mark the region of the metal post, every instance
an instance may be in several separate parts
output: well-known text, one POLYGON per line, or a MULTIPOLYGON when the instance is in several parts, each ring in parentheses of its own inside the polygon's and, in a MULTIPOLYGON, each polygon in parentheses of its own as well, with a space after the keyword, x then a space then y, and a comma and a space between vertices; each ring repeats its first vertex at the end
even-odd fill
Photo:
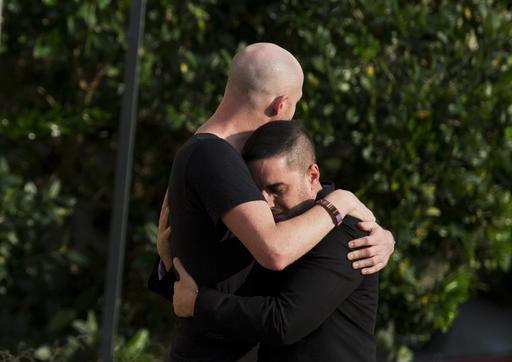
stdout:
POLYGON ((102 340, 100 357, 103 362, 112 361, 113 357, 113 349, 117 332, 118 316, 118 309, 120 297, 126 236, 126 228, 129 205, 129 193, 131 182, 131 176, 138 96, 139 66, 139 51, 143 38, 146 0, 132 0, 130 10, 128 44, 125 62, 124 82, 125 86, 122 103, 119 128, 119 136, 117 155, 113 210, 110 227, 110 243, 106 279, 105 298, 102 325, 102 340))
POLYGON ((3 1, 4 0, 0 0, 0 46, 2 42, 2 19, 3 21, 2 17, 3 1))

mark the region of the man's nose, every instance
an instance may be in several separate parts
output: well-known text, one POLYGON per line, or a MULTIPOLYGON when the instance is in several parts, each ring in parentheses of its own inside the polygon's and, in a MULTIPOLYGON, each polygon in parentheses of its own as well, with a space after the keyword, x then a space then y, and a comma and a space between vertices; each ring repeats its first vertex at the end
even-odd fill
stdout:
POLYGON ((275 206, 274 198, 271 194, 264 190, 263 189, 262 193, 264 197, 270 208, 274 208, 275 206))

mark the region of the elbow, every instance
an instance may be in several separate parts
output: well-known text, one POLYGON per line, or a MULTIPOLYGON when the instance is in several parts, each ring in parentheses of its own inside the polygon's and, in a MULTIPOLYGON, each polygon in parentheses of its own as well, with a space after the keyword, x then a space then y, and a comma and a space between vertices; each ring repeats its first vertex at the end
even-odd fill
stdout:
POLYGON ((270 251, 270 252, 262 256, 257 260, 260 265, 266 269, 274 271, 281 271, 285 269, 290 263, 286 256, 276 251, 270 251))
POLYGON ((259 264, 266 269, 274 271, 281 271, 296 260, 295 256, 295 250, 273 238, 261 240, 259 249, 257 253, 253 255, 259 264))
POLYGON ((265 326, 262 338, 263 343, 288 345, 296 343, 306 336, 312 330, 309 327, 308 321, 304 313, 304 308, 297 308, 297 305, 289 298, 285 295, 279 295, 271 298, 270 303, 266 309, 269 313, 263 313, 263 320, 265 320, 265 326))
POLYGON ((289 265, 281 261, 277 260, 270 264, 269 269, 273 271, 281 271, 285 269, 285 268, 289 265))
POLYGON ((286 263, 279 259, 267 258, 265 258, 261 260, 257 260, 258 263, 264 268, 273 271, 281 271, 285 269, 287 265, 286 263))
POLYGON ((292 325, 294 323, 276 328, 273 335, 270 333, 267 335, 270 336, 270 343, 277 344, 288 345, 293 344, 301 340, 305 335, 304 333, 301 333, 300 329, 299 329, 292 325))
POLYGON ((291 335, 286 335, 281 338, 280 344, 286 345, 290 345, 295 343, 301 340, 302 339, 297 337, 299 336, 295 334, 289 334, 291 335))

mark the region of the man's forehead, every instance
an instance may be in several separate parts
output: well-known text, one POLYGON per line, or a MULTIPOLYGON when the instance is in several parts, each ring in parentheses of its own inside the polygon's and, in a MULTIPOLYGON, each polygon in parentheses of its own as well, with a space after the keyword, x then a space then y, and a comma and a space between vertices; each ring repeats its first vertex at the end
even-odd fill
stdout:
POLYGON ((271 187, 275 187, 288 184, 291 181, 290 176, 299 171, 294 168, 290 167, 287 158, 283 155, 255 161, 249 161, 248 166, 253 178, 259 188, 263 189, 271 187))
POLYGON ((258 170, 258 172, 266 174, 284 171, 287 171, 289 167, 287 158, 285 154, 274 156, 262 159, 250 161, 247 163, 249 168, 252 170, 258 170))

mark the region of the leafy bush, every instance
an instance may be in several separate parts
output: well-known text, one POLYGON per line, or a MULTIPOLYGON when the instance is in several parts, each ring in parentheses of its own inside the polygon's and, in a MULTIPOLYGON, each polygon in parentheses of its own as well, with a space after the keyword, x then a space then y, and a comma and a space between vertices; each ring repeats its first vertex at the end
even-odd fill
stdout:
MULTIPOLYGON (((57 362, 64 361, 90 361, 96 359, 99 346, 99 330, 95 315, 90 311, 87 316, 87 320, 74 320, 72 324, 76 334, 67 336, 64 342, 57 341, 51 344, 44 344, 34 348, 23 349, 16 355, 6 350, 0 350, 0 360, 5 361, 53 361, 57 362)), ((159 359, 158 357, 148 351, 149 347, 149 334, 146 329, 142 329, 126 342, 124 337, 119 337, 114 348, 114 354, 115 360, 124 362, 133 361, 153 361, 159 359)))
POLYGON ((53 180, 38 184, 11 173, 4 158, 0 158, 0 237, 2 241, 0 249, 0 294, 3 300, 0 316, 3 325, 10 325, 11 332, 5 336, 6 339, 17 338, 18 333, 29 334, 35 336, 43 334, 51 336, 58 332, 71 320, 76 316, 75 309, 62 308, 62 303, 67 302, 69 287, 58 274, 76 274, 80 266, 84 261, 84 257, 71 246, 69 240, 69 232, 63 226, 64 218, 72 211, 73 199, 60 195, 60 181, 53 180), (26 330, 26 325, 44 323, 38 328, 26 330))

